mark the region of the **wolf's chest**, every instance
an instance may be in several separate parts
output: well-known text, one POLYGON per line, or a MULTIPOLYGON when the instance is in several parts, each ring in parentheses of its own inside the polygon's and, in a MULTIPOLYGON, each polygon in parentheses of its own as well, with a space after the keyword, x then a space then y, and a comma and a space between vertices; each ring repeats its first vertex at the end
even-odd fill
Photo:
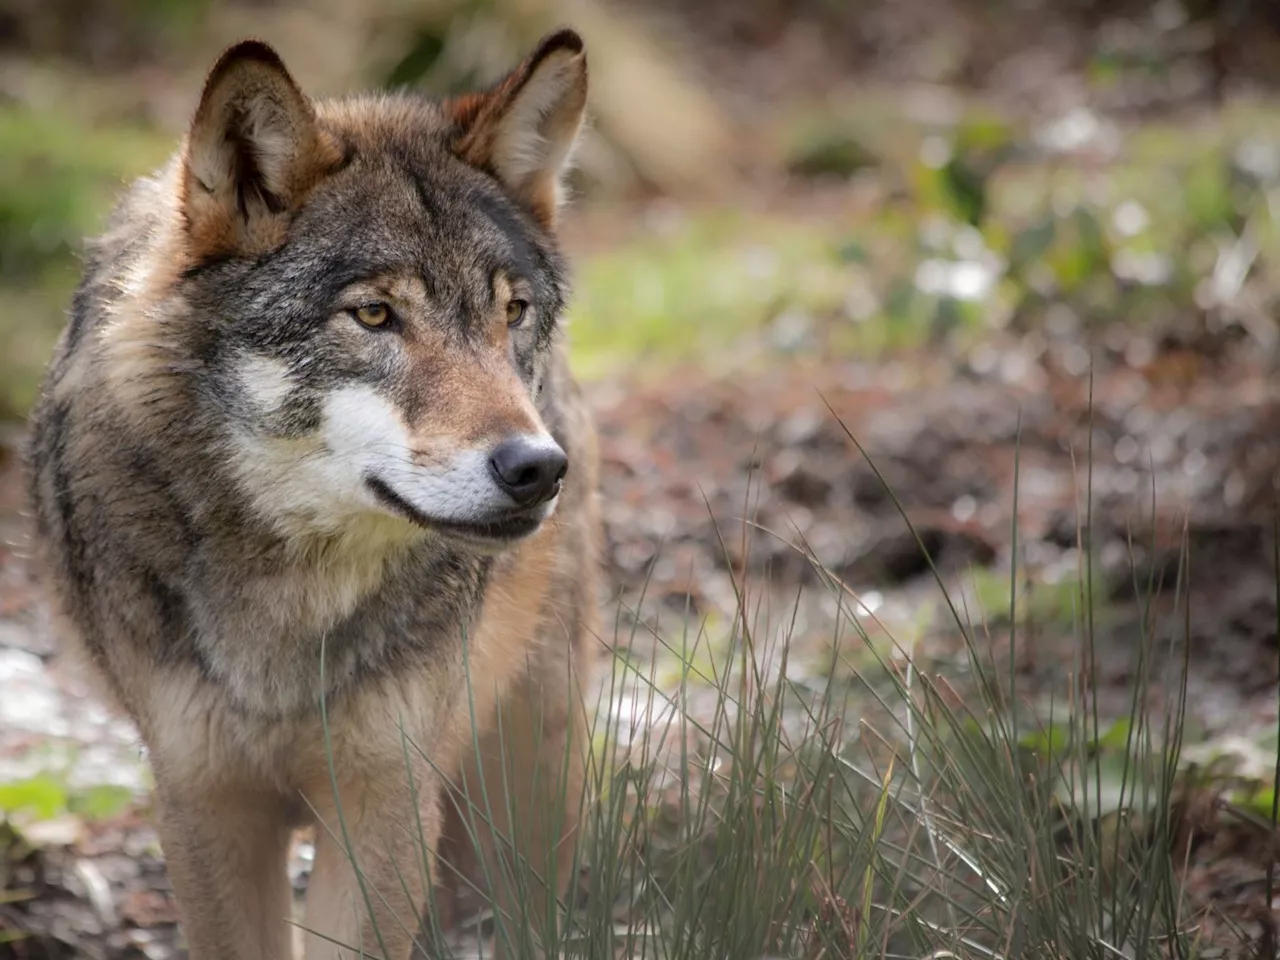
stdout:
POLYGON ((392 674, 416 670, 435 662, 444 670, 449 663, 461 663, 467 629, 482 596, 484 572, 474 564, 426 562, 406 557, 398 569, 375 578, 351 574, 343 577, 295 574, 222 583, 192 599, 194 643, 206 677, 223 686, 241 710, 265 716, 295 715, 318 710, 321 695, 334 698, 392 674))

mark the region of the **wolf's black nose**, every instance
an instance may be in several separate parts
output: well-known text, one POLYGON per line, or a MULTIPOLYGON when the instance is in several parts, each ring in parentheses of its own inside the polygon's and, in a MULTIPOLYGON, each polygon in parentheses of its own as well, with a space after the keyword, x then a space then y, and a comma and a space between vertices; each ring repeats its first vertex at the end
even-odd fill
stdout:
POLYGON ((531 507, 549 500, 559 492, 561 481, 567 473, 568 460, 563 450, 555 443, 536 443, 522 437, 515 437, 502 442, 491 454, 490 462, 493 475, 505 492, 521 507, 531 507))

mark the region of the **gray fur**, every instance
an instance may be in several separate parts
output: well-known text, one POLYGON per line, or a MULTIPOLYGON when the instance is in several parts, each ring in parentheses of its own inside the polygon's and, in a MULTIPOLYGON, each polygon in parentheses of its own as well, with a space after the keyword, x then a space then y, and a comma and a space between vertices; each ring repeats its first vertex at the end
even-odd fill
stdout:
MULTIPOLYGON (((301 213, 283 250, 256 261, 222 260, 188 271, 174 292, 169 367, 159 370, 154 390, 181 394, 183 416, 152 420, 156 433, 138 433, 96 377, 95 334, 110 321, 113 293, 129 265, 146 256, 164 208, 155 202, 156 182, 145 182, 128 193, 112 216, 113 228, 93 247, 66 331, 31 419, 31 497, 75 618, 90 638, 117 621, 122 632, 154 647, 153 655, 216 673, 218 634, 240 635, 263 611, 234 609, 252 583, 288 573, 297 552, 248 511, 224 461, 227 432, 237 424, 281 439, 303 437, 316 429, 317 403, 325 392, 356 381, 380 387, 411 419, 424 401, 408 379, 390 380, 375 355, 350 357, 324 327, 335 294, 353 280, 396 269, 414 270, 425 282, 448 336, 464 341, 477 335, 473 318, 487 294, 485 278, 490 268, 518 263, 537 279, 538 327, 517 346, 517 368, 530 387, 561 359, 552 356, 565 296, 563 262, 548 238, 483 174, 455 159, 441 144, 441 124, 431 104, 403 97, 365 100, 362 108, 384 116, 398 136, 376 147, 351 136, 349 166, 319 189, 301 213), (297 386, 275 414, 258 419, 235 379, 244 357, 268 357, 287 366, 297 386), (79 354, 83 372, 70 390, 64 390, 70 354, 79 354), (102 595, 102 570, 112 568, 111 596, 102 595), (121 588, 147 602, 118 605, 121 588)), ((490 558, 470 556, 429 536, 403 549, 384 584, 341 622, 324 625, 330 635, 330 691, 432 653, 433 646, 458 633, 479 601, 490 558)), ((274 675, 280 710, 314 709, 320 630, 282 625, 258 669, 274 675)), ((557 369, 538 396, 539 410, 553 423, 566 399, 565 374, 557 369)), ((571 483, 563 497, 580 495, 571 483)))
MULTIPOLYGON (((525 278, 531 304, 531 323, 512 333, 509 361, 529 404, 570 460, 569 472, 549 522, 560 528, 543 609, 528 612, 540 626, 532 664, 570 661, 595 617, 595 439, 566 363, 559 329, 567 295, 566 268, 552 232, 491 173, 461 160, 450 146, 457 132, 441 103, 403 93, 316 104, 320 127, 342 151, 341 167, 318 182, 291 216, 284 244, 264 253, 193 260, 163 280, 182 234, 181 150, 165 169, 132 185, 89 250, 70 316, 30 420, 29 491, 49 580, 77 645, 149 742, 163 738, 175 715, 157 708, 156 685, 186 683, 227 710, 225 746, 296 811, 300 780, 257 745, 277 735, 288 752, 312 726, 322 694, 340 719, 344 703, 391 680, 417 675, 462 678, 467 638, 479 628, 492 584, 514 575, 515 553, 481 548, 362 502, 330 502, 322 488, 302 521, 256 506, 243 477, 269 469, 247 451, 281 450, 283 483, 295 450, 322 461, 330 452, 321 433, 325 407, 338 390, 365 390, 407 424, 448 423, 460 393, 435 390, 446 374, 483 385, 495 362, 484 352, 498 269, 525 278), (395 331, 363 330, 341 311, 343 290, 381 275, 408 278, 425 290, 425 303, 395 331), (127 365, 119 339, 126 324, 132 332, 127 365)), ((438 477, 423 490, 452 489, 461 515, 501 505, 480 471, 456 464, 484 463, 480 446, 458 459, 406 464, 392 478, 438 477)), ((471 434, 496 440, 479 420, 471 434)))

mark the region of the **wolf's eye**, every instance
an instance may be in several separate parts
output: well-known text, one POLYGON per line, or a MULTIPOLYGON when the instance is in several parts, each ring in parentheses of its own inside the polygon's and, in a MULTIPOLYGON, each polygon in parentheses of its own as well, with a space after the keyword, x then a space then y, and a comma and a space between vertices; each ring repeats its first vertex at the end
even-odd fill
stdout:
POLYGON ((508 302, 506 309, 506 314, 508 326, 513 328, 521 325, 525 319, 529 306, 527 301, 514 299, 508 302))
POLYGON ((387 325, 391 318, 391 313, 388 305, 378 302, 363 305, 353 310, 353 315, 362 325, 372 328, 379 328, 387 325))

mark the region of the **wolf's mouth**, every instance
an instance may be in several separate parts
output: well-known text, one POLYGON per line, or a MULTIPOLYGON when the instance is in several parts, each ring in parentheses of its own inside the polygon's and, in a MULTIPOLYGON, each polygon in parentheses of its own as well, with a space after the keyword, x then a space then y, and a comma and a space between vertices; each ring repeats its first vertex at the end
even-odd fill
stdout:
POLYGON ((488 544, 510 543, 525 538, 536 532, 544 518, 546 512, 540 509, 533 512, 514 511, 468 521, 448 520, 432 517, 420 510, 401 496, 382 480, 373 476, 365 476, 365 482, 375 496, 387 506, 421 527, 464 540, 488 544))

